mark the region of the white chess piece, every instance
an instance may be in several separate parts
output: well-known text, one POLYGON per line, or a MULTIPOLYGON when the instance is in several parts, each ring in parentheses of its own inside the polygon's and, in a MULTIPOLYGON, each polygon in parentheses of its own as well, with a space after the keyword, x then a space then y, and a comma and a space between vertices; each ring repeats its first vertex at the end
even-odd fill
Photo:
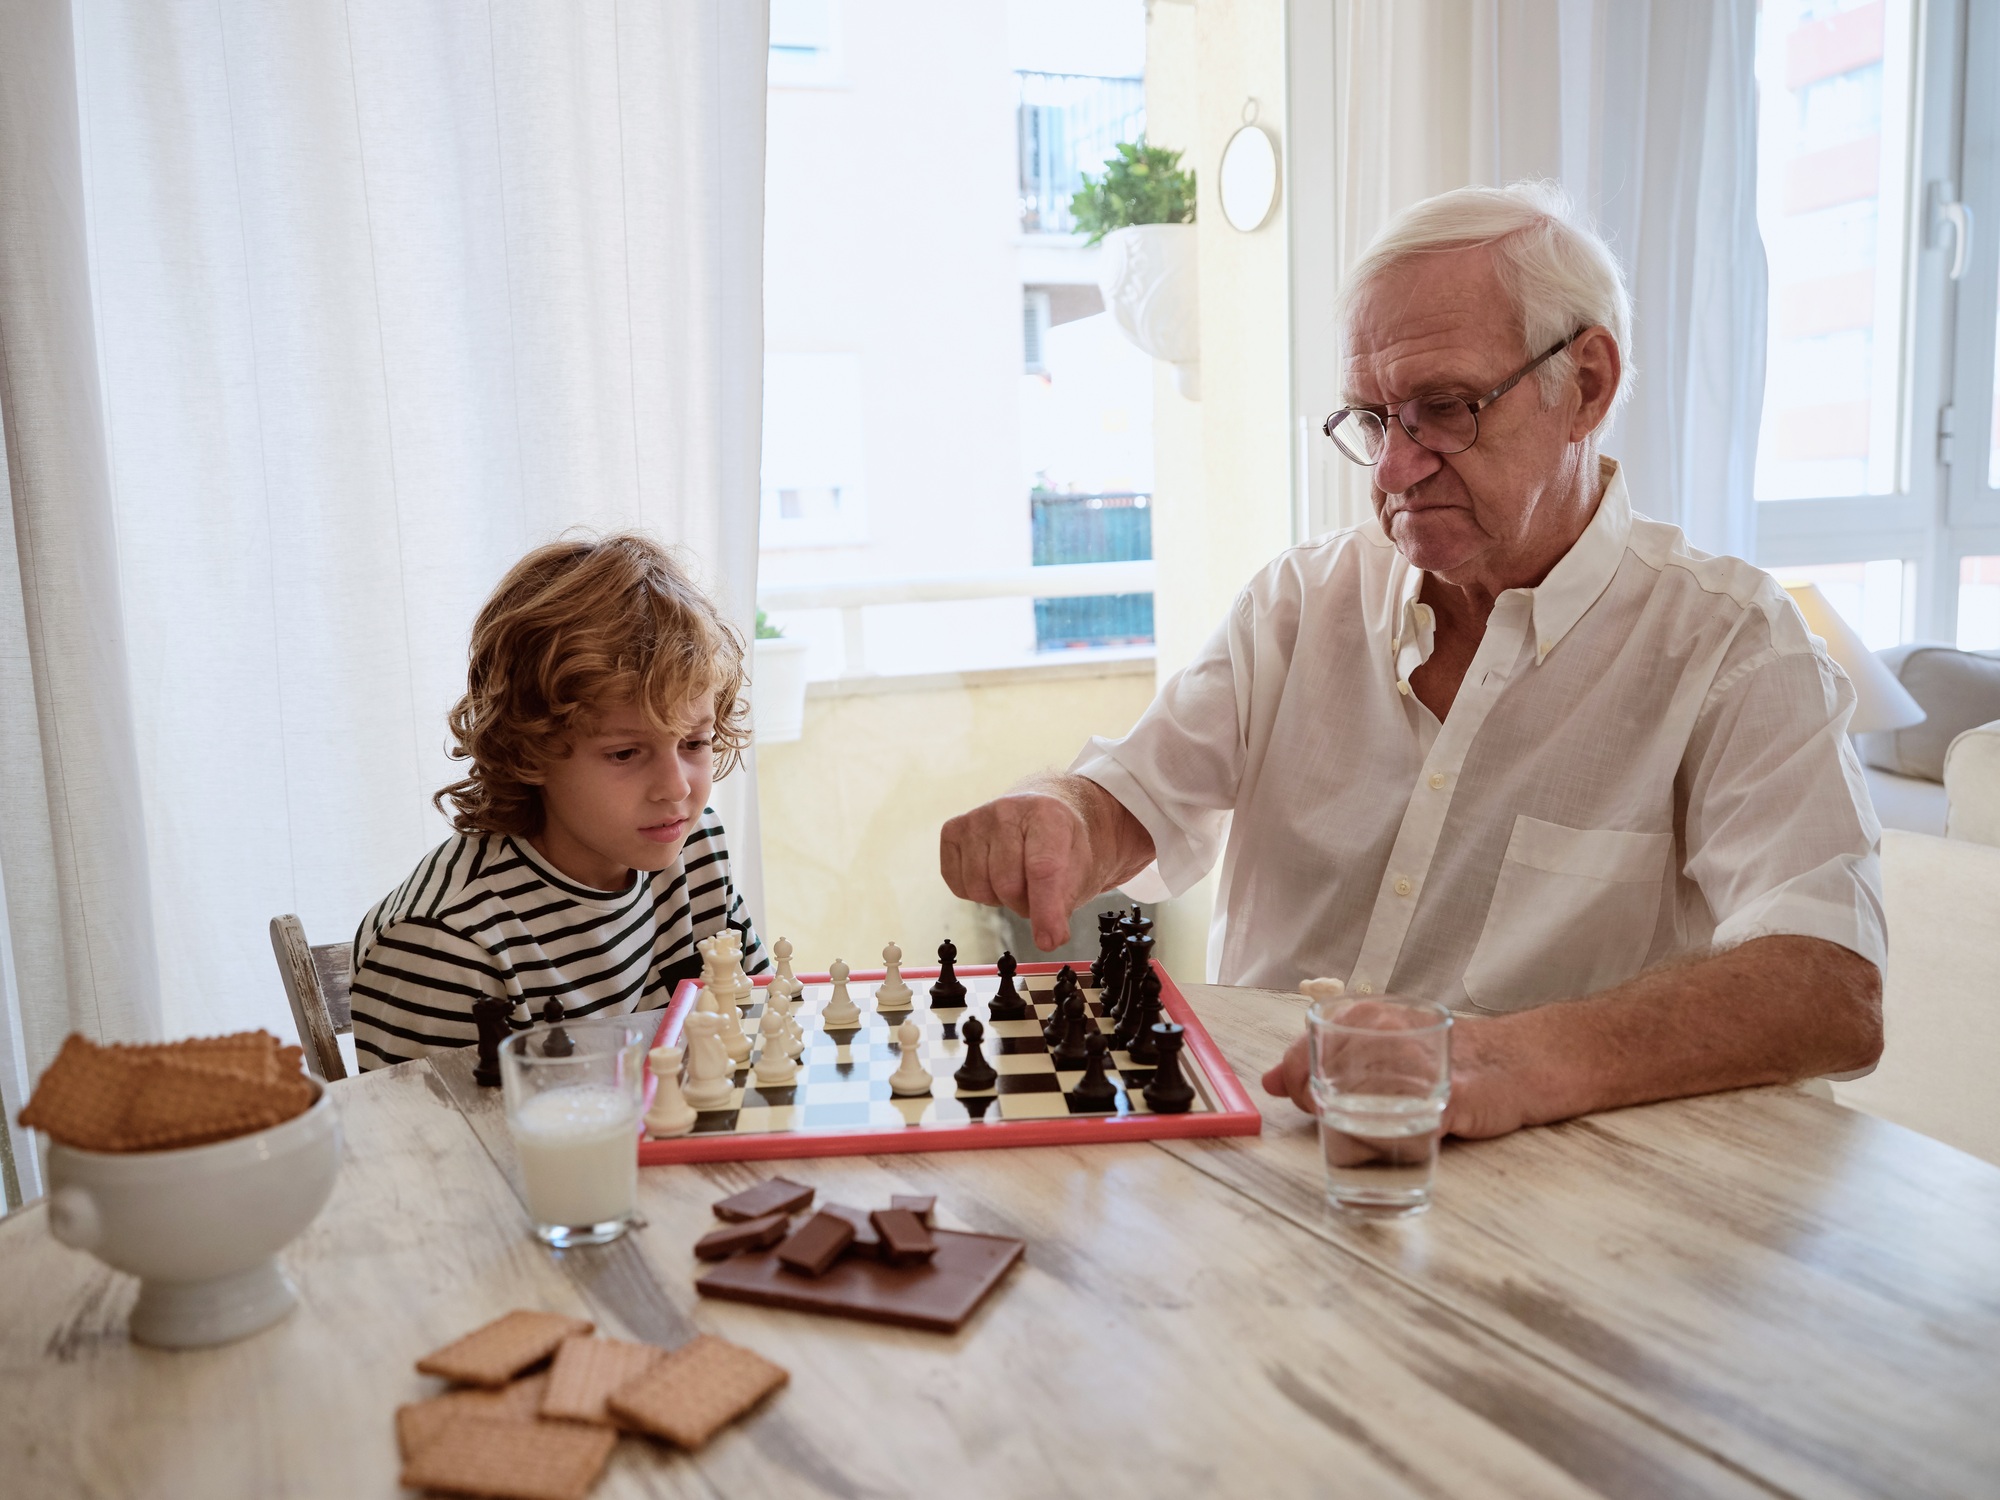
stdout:
POLYGON ((665 1045, 652 1049, 648 1055, 649 1067, 655 1081, 654 1100, 645 1117, 646 1130, 654 1138, 668 1138, 688 1134, 696 1121, 696 1111, 688 1105, 682 1093, 680 1079, 682 1049, 665 1045))
POLYGON ((878 1012, 902 1011, 911 1007, 912 991, 900 975, 900 964, 903 954, 899 946, 892 941, 882 951, 886 971, 884 979, 877 985, 875 993, 878 1012))
POLYGON ((720 1019, 714 1012, 697 1012, 687 1017, 683 1027, 689 1050, 689 1079, 681 1092, 685 1101, 696 1110, 719 1108, 728 1102, 733 1092, 733 1067, 719 1035, 720 1019))
POLYGON ((755 987, 742 966, 742 942, 740 934, 731 929, 717 935, 720 965, 725 998, 739 1008, 746 1007, 755 997, 755 987))
POLYGON ((788 1000, 796 1000, 802 992, 803 986, 797 979, 792 968, 793 947, 787 939, 781 936, 773 943, 772 952, 776 965, 775 974, 768 988, 773 993, 781 995, 788 1000))
POLYGON ((1310 1000, 1329 999, 1341 997, 1345 992, 1345 983, 1337 978, 1310 978, 1300 982, 1298 987, 1301 994, 1310 1000))
POLYGON ((801 1056, 804 1048, 803 1031, 797 1018, 799 1003, 796 998, 790 998, 770 987, 766 992, 766 1011, 774 1011, 783 1019, 782 1042, 786 1055, 795 1059, 801 1056))
POLYGON ((752 1049, 750 1038, 743 1026, 740 1012, 725 1000, 715 1012, 719 1023, 718 1034, 726 1054, 738 1065, 748 1062, 752 1049))
POLYGON ((761 1024, 762 1047, 754 1072, 759 1087, 781 1087, 795 1084, 799 1066, 789 1053, 785 1020, 781 1010, 767 1004, 761 1024))
POLYGON ((851 1029, 859 1025, 860 1012, 848 991, 849 965, 837 958, 829 967, 829 977, 832 982, 832 994, 821 1015, 822 1024, 828 1029, 851 1029))
POLYGON ((903 1022, 897 1032, 901 1056, 899 1063, 889 1080, 892 1094, 910 1096, 930 1094, 933 1082, 932 1075, 923 1068, 919 1056, 921 1029, 914 1020, 903 1022))

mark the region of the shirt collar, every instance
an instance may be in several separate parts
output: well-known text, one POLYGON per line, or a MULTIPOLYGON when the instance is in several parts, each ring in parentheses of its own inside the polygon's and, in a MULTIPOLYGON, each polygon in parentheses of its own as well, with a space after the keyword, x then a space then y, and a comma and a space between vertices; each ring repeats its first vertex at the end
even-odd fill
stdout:
POLYGON ((1620 465, 1605 457, 1599 461, 1604 491, 1594 515, 1583 533, 1538 587, 1531 591, 1538 666, 1602 595, 1615 573, 1631 531, 1632 515, 1620 465))

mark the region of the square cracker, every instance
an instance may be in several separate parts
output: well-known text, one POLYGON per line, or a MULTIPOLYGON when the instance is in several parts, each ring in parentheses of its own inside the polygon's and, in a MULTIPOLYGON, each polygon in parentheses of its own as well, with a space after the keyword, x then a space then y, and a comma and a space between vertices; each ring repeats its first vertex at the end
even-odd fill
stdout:
POLYGON ((583 1500, 600 1474, 618 1439, 615 1430, 543 1420, 529 1422, 456 1414, 404 1464, 399 1481, 404 1487, 501 1500, 583 1500))
POLYGON ((456 1383, 491 1388, 503 1387, 515 1376, 550 1356, 565 1338, 593 1331, 594 1323, 546 1311, 516 1310, 417 1360, 418 1372, 441 1376, 456 1383))
POLYGON ((663 1438, 689 1450, 700 1449, 719 1429, 740 1417, 789 1380, 788 1372, 750 1350, 705 1333, 670 1354, 649 1372, 610 1395, 608 1407, 623 1425, 663 1438))
POLYGON ((407 1461, 456 1416, 471 1415, 531 1424, 536 1420, 549 1379, 547 1372, 523 1377, 496 1391, 473 1388, 452 1390, 428 1399, 399 1406, 395 1412, 399 1452, 407 1461))
POLYGON ((18 1121, 22 1126, 47 1132, 54 1140, 73 1148, 97 1151, 113 1150, 130 1098, 132 1067, 128 1059, 113 1049, 101 1048, 79 1034, 70 1034, 38 1082, 18 1121))
POLYGON ((557 1350, 540 1407, 541 1416, 608 1426, 616 1425, 605 1404, 608 1395, 646 1373, 667 1356, 667 1351, 654 1345, 585 1336, 566 1338, 557 1350))
POLYGON ((116 1136, 121 1150, 177 1149, 229 1138, 267 1128, 302 1113, 313 1102, 313 1091, 301 1075, 280 1079, 254 1078, 236 1069, 196 1060, 199 1054, 149 1056, 131 1065, 132 1093, 116 1136))

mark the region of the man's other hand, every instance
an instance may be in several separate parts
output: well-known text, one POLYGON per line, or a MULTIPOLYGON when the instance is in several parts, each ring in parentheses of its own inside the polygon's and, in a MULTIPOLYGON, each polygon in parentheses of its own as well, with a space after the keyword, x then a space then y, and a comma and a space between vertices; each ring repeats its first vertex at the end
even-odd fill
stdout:
MULTIPOLYGON (((1446 1134, 1479 1140, 1507 1134, 1530 1122, 1529 1109, 1515 1069, 1505 1059, 1508 1038, 1502 1018, 1457 1017, 1452 1028, 1451 1093, 1443 1121, 1446 1134)), ((1308 1114, 1318 1114, 1312 1098, 1308 1036, 1300 1036, 1262 1077, 1262 1086, 1271 1096, 1287 1098, 1308 1114)))
POLYGON ((1051 792, 1030 790, 1006 795, 945 822, 941 837, 941 870, 948 887, 960 898, 986 905, 1000 905, 1030 920, 1036 945, 1047 952, 1068 940, 1070 915, 1091 896, 1096 860, 1088 823, 1070 801, 1051 792))

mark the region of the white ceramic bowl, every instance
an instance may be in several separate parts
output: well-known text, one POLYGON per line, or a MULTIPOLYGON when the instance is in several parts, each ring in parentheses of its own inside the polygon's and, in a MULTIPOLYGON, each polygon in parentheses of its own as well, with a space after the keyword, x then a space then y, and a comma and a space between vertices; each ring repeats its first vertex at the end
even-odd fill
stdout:
POLYGON ((271 1128, 213 1144, 156 1152, 98 1153, 51 1143, 48 1158, 51 1192, 47 1220, 55 1238, 143 1281, 130 1321, 130 1335, 139 1342, 173 1348, 220 1344, 257 1332, 287 1314, 298 1295, 274 1257, 312 1222, 331 1194, 342 1150, 338 1114, 323 1084, 313 1079, 316 1100, 304 1113, 271 1128))

